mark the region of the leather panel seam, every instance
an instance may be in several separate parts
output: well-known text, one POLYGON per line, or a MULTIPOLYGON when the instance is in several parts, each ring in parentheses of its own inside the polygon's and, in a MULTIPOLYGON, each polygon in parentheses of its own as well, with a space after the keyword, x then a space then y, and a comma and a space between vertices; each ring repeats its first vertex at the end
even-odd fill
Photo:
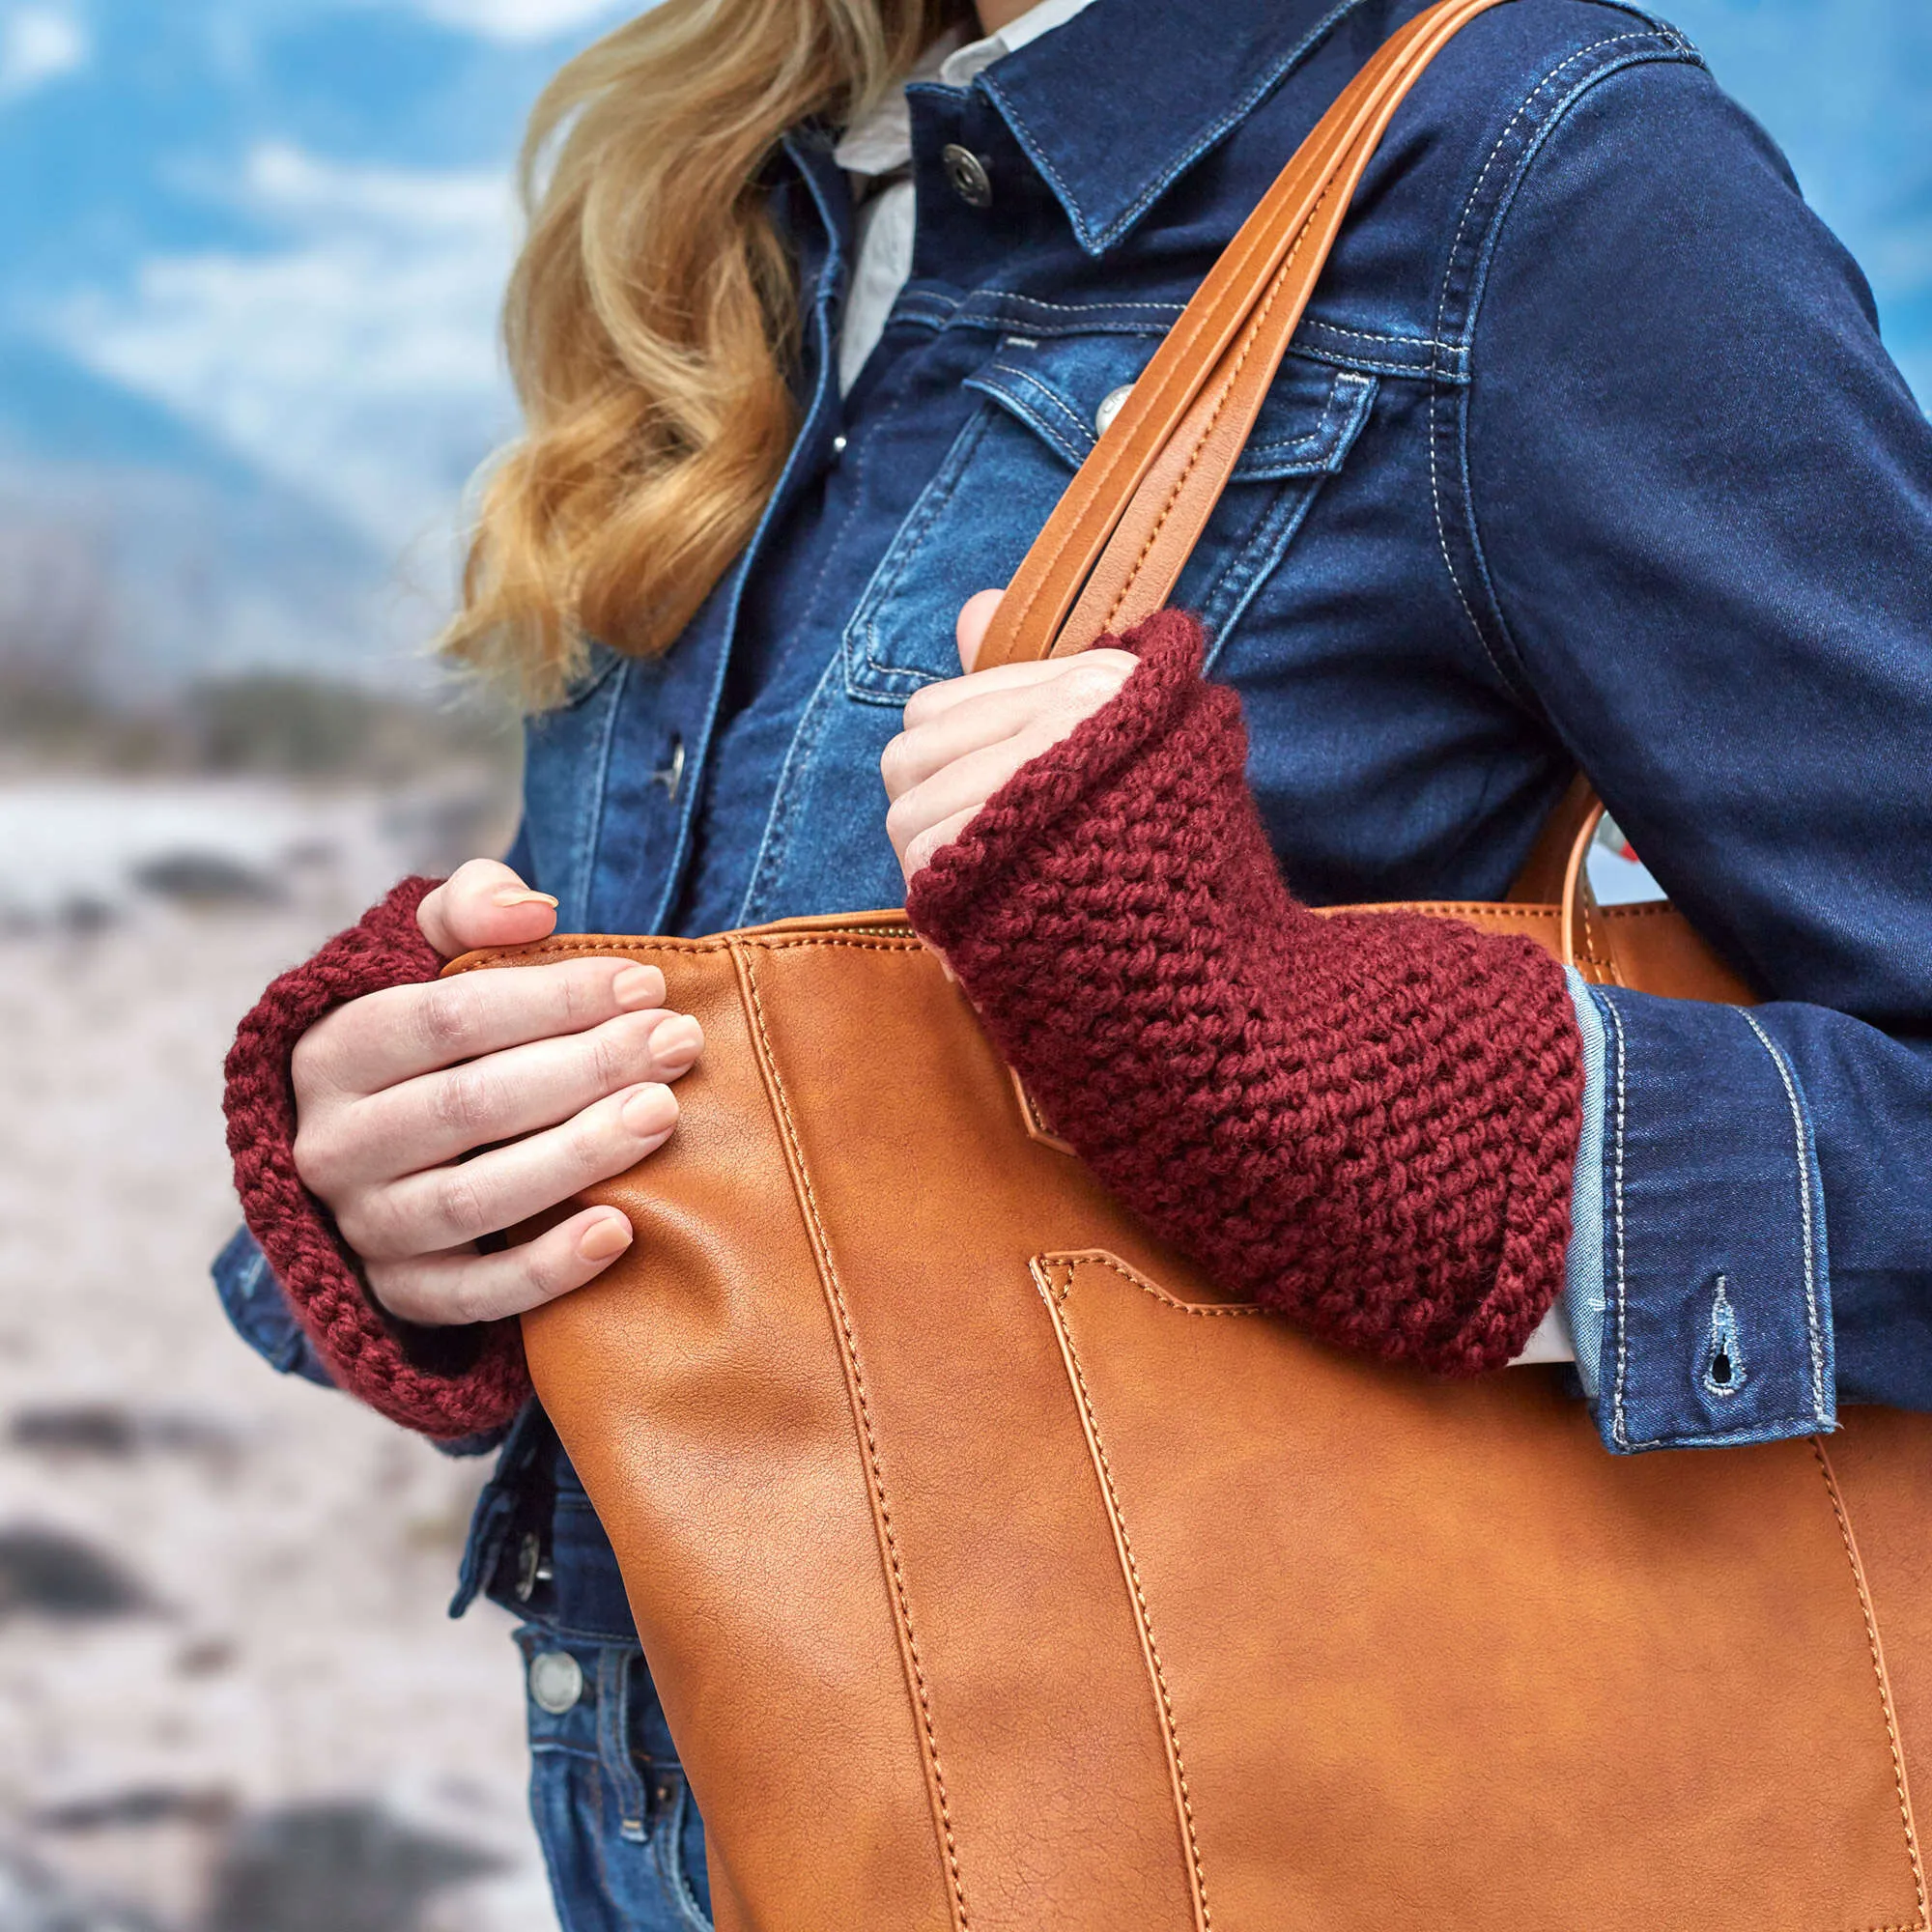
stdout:
POLYGON ((1060 1297, 1063 1303, 1074 1286, 1074 1273, 1082 1266, 1099 1266, 1116 1274, 1136 1289, 1166 1307, 1186 1315, 1211 1317, 1234 1316, 1264 1317, 1270 1312, 1259 1303, 1230 1303, 1201 1304, 1184 1301, 1157 1285, 1106 1250, 1094 1250, 1043 1255, 1037 1258, 1042 1266, 1061 1265, 1067 1269, 1068 1277, 1060 1297))
POLYGON ((896 1532, 892 1523, 873 1420, 849 1311, 838 1278, 796 1124, 772 1048, 758 986, 745 948, 733 946, 732 951, 755 1037, 761 1071, 776 1108, 826 1295, 832 1307, 867 1464, 868 1491, 891 1580, 898 1630, 917 1705, 937 1824, 949 1879, 949 1904, 958 1932, 970 1932, 971 1925, 926 1680, 914 1631, 896 1532))
POLYGON ((1918 1915, 1906 1932, 1926 1932, 1928 1921, 1928 1897, 1893 1709, 1891 1692, 1867 1580, 1838 1484, 1822 1441, 1815 1435, 1808 1440, 1822 1477, 1857 1590, 1889 1747, 1907 1857, 1915 1889, 1918 1915))
POLYGON ((1174 1709, 1146 1598, 1105 1445, 1072 1335, 1064 1319, 1063 1306, 1075 1267, 1066 1264, 1067 1287, 1057 1300, 1052 1291, 1048 1258, 1038 1257, 1031 1267, 1037 1283, 1042 1288, 1080 1407, 1092 1461, 1100 1481, 1117 1550, 1134 1604, 1138 1631, 1158 1705, 1187 1863, 1189 1886, 1198 1932, 1211 1932, 1211 1920, 1192 1804, 1174 1709))

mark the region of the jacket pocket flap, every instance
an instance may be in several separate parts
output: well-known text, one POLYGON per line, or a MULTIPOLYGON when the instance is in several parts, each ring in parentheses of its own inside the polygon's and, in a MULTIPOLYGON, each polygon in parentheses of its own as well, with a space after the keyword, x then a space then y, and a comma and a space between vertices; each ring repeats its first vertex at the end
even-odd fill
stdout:
MULTIPOLYGON (((1139 336, 1088 336, 1045 343, 1019 336, 1007 337, 992 359, 965 383, 1031 428, 1074 469, 1084 462, 1096 442, 1104 406, 1135 382, 1157 346, 1139 336)), ((1338 471, 1366 418, 1378 386, 1374 377, 1291 355, 1278 372, 1231 480, 1264 481, 1338 471)))

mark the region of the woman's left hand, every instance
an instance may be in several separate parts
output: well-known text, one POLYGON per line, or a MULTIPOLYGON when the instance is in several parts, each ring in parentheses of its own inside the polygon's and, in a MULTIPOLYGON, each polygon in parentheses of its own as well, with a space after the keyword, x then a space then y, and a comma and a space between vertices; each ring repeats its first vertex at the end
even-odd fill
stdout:
POLYGON ((966 676, 922 688, 904 708, 904 730, 885 749, 881 769, 890 800, 886 828, 909 884, 941 848, 958 837, 981 807, 1027 762, 1060 742, 1117 695, 1139 663, 1128 651, 1098 647, 1065 658, 1010 665, 974 673, 973 666, 1002 593, 990 589, 971 597, 960 612, 956 635, 966 676))

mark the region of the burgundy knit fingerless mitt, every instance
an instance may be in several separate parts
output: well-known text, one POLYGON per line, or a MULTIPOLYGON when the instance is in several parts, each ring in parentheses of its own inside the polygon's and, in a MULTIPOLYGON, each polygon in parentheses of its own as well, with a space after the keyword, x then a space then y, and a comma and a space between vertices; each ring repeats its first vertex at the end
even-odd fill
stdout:
POLYGON ((1250 1293, 1329 1342, 1458 1376, 1498 1368, 1520 1352, 1562 1284, 1583 1082, 1581 1041, 1562 969, 1530 942, 1416 914, 1315 915, 1288 894, 1245 778, 1246 738, 1236 695, 1202 680, 1202 633, 1189 617, 1162 611, 1125 640, 1143 660, 1116 699, 1015 776, 913 882, 907 909, 919 931, 945 953, 991 1035, 1051 1122, 1112 1191, 1227 1289, 1250 1293))
POLYGON ((327 942, 312 959, 276 980, 242 1022, 226 1063, 227 1141, 244 1217, 288 1300, 337 1384, 400 1424, 437 1438, 453 1440, 494 1430, 511 1420, 530 1395, 519 1327, 509 1321, 474 1330, 474 1356, 459 1374, 437 1374, 411 1359, 407 1328, 384 1315, 370 1298, 355 1259, 340 1238, 325 1207, 303 1187, 295 1167, 296 1108, 290 1069, 295 1044, 322 1016, 349 1001, 386 987, 430 981, 443 963, 419 931, 416 909, 438 881, 412 877, 398 886, 356 924, 327 942))

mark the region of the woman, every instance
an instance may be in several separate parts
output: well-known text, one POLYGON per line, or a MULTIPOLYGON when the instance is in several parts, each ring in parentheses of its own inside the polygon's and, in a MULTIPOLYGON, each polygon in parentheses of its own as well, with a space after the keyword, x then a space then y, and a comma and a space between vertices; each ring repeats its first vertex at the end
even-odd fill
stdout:
POLYGON ((526 1387, 512 1318, 598 1275, 633 1238, 615 1209, 580 1210, 520 1246, 500 1232, 646 1157, 675 1130, 675 1084, 704 1050, 653 970, 592 960, 426 985, 447 955, 561 930, 688 932, 907 900, 1002 1044, 1099 1173, 1171 1238, 1331 1340, 1458 1375, 1571 1354, 1609 1451, 1722 1445, 1829 1430, 1839 1403, 1932 1404, 1932 885, 1922 775, 1932 767, 1932 431, 1880 345, 1867 289, 1764 139, 1675 32, 1611 0, 1513 0, 1465 31, 1401 111, 1177 601, 1191 611, 1069 662, 970 674, 995 595, 1195 285, 1305 133, 1414 0, 980 0, 973 16, 936 0, 669 0, 566 69, 538 110, 529 151, 545 162, 508 320, 530 432, 491 486, 451 649, 521 689, 531 714, 524 830, 509 860, 410 884, 264 999, 231 1060, 231 1139, 251 1228, 219 1268, 230 1311, 264 1351, 461 1449, 502 1448, 467 1555, 458 1608, 482 1590, 524 1614, 538 1822, 570 1928, 704 1924, 702 1841, 601 1531, 526 1387), (1379 939, 1306 920, 1303 903, 1501 896, 1578 764, 1698 927, 1775 1003, 1746 1013, 1584 986, 1508 940, 1379 939), (1177 958, 1210 958, 1222 1008, 1262 1015, 1270 1044, 1233 1101, 1164 1032, 1177 958), (1417 988, 1455 1023, 1446 1054, 1386 1015, 1417 988), (1231 1120, 1245 1138, 1237 1184, 1204 1150, 1231 1120))

